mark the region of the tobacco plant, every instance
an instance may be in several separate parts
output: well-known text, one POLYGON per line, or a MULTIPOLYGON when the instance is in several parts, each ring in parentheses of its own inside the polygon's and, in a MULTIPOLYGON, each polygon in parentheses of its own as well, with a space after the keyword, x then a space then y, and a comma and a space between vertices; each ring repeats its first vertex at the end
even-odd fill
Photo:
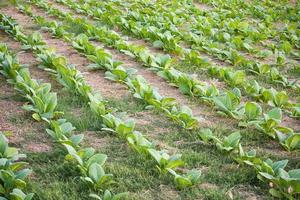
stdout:
POLYGON ((154 149, 148 149, 149 154, 154 158, 157 164, 156 166, 158 170, 162 173, 166 173, 168 169, 176 169, 176 168, 184 165, 184 163, 181 159, 181 155, 180 154, 170 155, 165 151, 164 150, 160 151, 158 151, 154 149))
POLYGON ((195 185, 200 182, 200 180, 201 172, 197 170, 191 170, 186 173, 187 174, 181 175, 177 174, 174 170, 170 169, 167 170, 174 176, 174 180, 176 185, 178 189, 181 189, 195 185))
POLYGON ((1 161, 0 166, 0 189, 1 187, 0 194, 0 199, 7 200, 11 199, 30 200, 33 198, 34 193, 26 194, 22 191, 27 185, 25 181, 26 178, 30 173, 32 171, 24 167, 28 164, 27 163, 19 160, 27 157, 23 154, 19 154, 17 148, 9 147, 7 139, 1 131, 0 134, 0 157, 1 161))
POLYGON ((222 94, 218 96, 213 97, 213 101, 215 105, 219 111, 219 113, 224 114, 236 119, 239 119, 240 115, 240 102, 241 94, 239 89, 236 88, 231 91, 228 91, 224 94, 222 94))

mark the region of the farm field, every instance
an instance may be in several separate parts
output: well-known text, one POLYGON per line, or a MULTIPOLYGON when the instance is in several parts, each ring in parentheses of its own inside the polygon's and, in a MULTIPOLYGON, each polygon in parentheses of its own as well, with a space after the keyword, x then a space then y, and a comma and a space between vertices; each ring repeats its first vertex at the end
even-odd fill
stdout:
POLYGON ((240 0, 108 0, 104 1, 90 0, 16 0, 0 2, 0 200, 79 200, 93 199, 104 200, 231 200, 300 199, 300 1, 279 1, 261 0, 244 1, 240 0))

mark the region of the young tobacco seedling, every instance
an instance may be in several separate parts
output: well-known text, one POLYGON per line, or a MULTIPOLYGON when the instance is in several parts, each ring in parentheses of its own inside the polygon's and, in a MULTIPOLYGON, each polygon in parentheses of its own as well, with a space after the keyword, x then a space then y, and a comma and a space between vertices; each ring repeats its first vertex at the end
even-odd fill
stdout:
POLYGON ((31 101, 32 105, 25 105, 22 107, 26 110, 30 111, 35 112, 32 116, 34 119, 38 121, 43 120, 47 122, 51 119, 55 118, 63 114, 63 112, 56 111, 57 102, 57 98, 56 93, 54 93, 50 92, 51 88, 51 84, 42 84, 35 92, 34 90, 34 94, 32 97, 28 96, 26 97, 31 101))
POLYGON ((279 131, 283 133, 291 133, 294 131, 289 128, 280 126, 279 124, 281 123, 282 116, 282 112, 280 108, 274 108, 271 110, 266 114, 264 114, 263 118, 256 124, 255 124, 257 129, 273 138, 277 137, 276 136, 276 132, 279 131))
POLYGON ((167 110, 167 114, 170 118, 179 123, 183 126, 182 127, 189 130, 198 127, 200 119, 200 118, 194 116, 191 109, 187 106, 181 106, 179 109, 175 106, 174 105, 171 109, 167 110))
POLYGON ((196 90, 198 85, 201 83, 191 77, 185 74, 180 74, 180 75, 177 79, 177 84, 176 84, 179 88, 179 89, 183 94, 191 96, 195 96, 196 90))
POLYGON ((177 188, 180 189, 184 189, 184 188, 192 186, 196 184, 200 181, 201 171, 195 170, 191 170, 186 173, 187 174, 181 175, 177 174, 174 170, 170 169, 168 169, 168 173, 169 172, 174 176, 174 180, 177 188))
POLYGON ((18 73, 16 72, 18 72, 24 67, 20 65, 18 60, 16 56, 15 55, 11 55, 8 51, 8 47, 4 44, 0 44, 0 64, 1 68, 0 73, 4 76, 9 79, 8 82, 13 83, 18 73))
POLYGON ((116 117, 109 113, 107 114, 102 116, 103 122, 103 123, 105 126, 105 127, 101 129, 104 130, 112 132, 117 134, 118 136, 127 138, 125 137, 129 136, 127 135, 133 133, 135 128, 135 123, 133 120, 129 119, 127 121, 123 121, 122 119, 116 117))
POLYGON ((212 129, 206 128, 205 129, 201 129, 199 134, 198 135, 201 140, 205 143, 207 143, 211 140, 212 140, 214 136, 212 131, 210 130, 212 129))
POLYGON ((22 190, 26 187, 26 183, 24 179, 30 174, 31 170, 24 168, 27 164, 27 163, 18 160, 27 157, 23 154, 19 154, 17 148, 9 147, 7 139, 1 131, 0 134, 0 177, 0 199, 5 200, 15 199, 22 200, 32 200, 34 193, 29 194, 25 194, 22 190))
POLYGON ((26 44, 27 45, 23 45, 22 49, 26 50, 33 49, 31 50, 36 51, 38 52, 44 49, 45 49, 46 44, 43 40, 42 36, 39 32, 35 32, 33 33, 27 37, 26 44))
POLYGON ((137 70, 132 68, 126 69, 121 66, 117 66, 117 67, 109 71, 106 71, 105 74, 105 78, 109 79, 110 80, 119 82, 124 83, 128 81, 128 79, 132 77, 137 71, 137 70))
POLYGON ((65 156, 66 160, 76 161, 78 167, 84 176, 80 178, 88 183, 91 186, 96 190, 102 187, 103 187, 104 184, 108 184, 111 180, 112 174, 106 174, 103 168, 103 166, 107 158, 106 154, 95 153, 95 151, 92 147, 78 150, 67 144, 63 144, 69 153, 65 156))
POLYGON ((141 132, 135 131, 133 133, 128 135, 127 138, 127 140, 130 146, 140 154, 149 155, 148 149, 154 149, 154 147, 155 145, 144 137, 141 132))
POLYGON ((93 113, 95 113, 96 116, 101 118, 101 116, 106 115, 109 110, 106 109, 106 102, 104 101, 103 100, 100 94, 93 94, 89 93, 89 105, 93 113))
POLYGON ((169 109, 176 104, 175 99, 166 97, 167 98, 162 97, 155 88, 148 84, 144 78, 140 76, 138 76, 133 79, 128 80, 126 83, 130 89, 134 92, 134 97, 140 99, 141 99, 147 103, 146 109, 150 109, 154 107, 167 113, 169 109))
POLYGON ((233 87, 237 86, 242 85, 245 83, 245 76, 246 76, 244 71, 239 70, 235 71, 232 70, 232 71, 228 68, 221 68, 220 72, 219 70, 220 77, 224 79, 229 85, 233 87))
POLYGON ((105 191, 102 198, 98 195, 93 193, 89 194, 89 198, 90 197, 94 199, 101 200, 123 200, 127 198, 128 197, 128 193, 127 192, 115 194, 112 194, 109 190, 105 190, 105 191))
POLYGON ((249 69, 248 70, 253 73, 259 75, 261 75, 266 74, 270 72, 270 65, 266 64, 262 64, 262 65, 256 63, 250 66, 252 67, 249 69))
POLYGON ((270 78, 272 82, 280 84, 284 86, 284 87, 295 88, 297 87, 297 80, 293 81, 289 81, 287 77, 280 73, 276 68, 272 68, 269 74, 270 74, 270 78))
POLYGON ((90 86, 86 84, 82 74, 73 66, 68 66, 66 61, 65 58, 59 58, 61 59, 56 59, 52 62, 55 62, 53 63, 56 68, 57 76, 58 81, 65 87, 70 91, 74 92, 76 95, 80 96, 83 100, 88 101, 89 97, 89 94, 93 92, 90 86))
POLYGON ((73 135, 72 132, 76 128, 69 122, 68 122, 64 119, 60 119, 56 120, 51 120, 50 123, 50 128, 48 129, 46 129, 46 131, 54 140, 55 141, 61 144, 66 144, 70 145, 75 148, 77 148, 82 140, 83 140, 84 135, 83 134, 73 135))
POLYGON ((88 66, 91 69, 96 70, 98 69, 111 70, 115 69, 123 64, 122 62, 117 62, 113 60, 112 55, 108 53, 103 49, 99 47, 97 48, 96 48, 92 54, 88 55, 87 54, 88 59, 92 61, 93 63, 88 66))
POLYGON ((280 131, 276 131, 276 135, 279 141, 283 147, 289 151, 292 151, 300 148, 300 133, 295 133, 291 132, 287 133, 283 133, 280 131))
POLYGON ((251 80, 249 83, 248 81, 244 87, 245 92, 250 96, 257 100, 261 100, 262 98, 262 94, 264 90, 264 88, 263 88, 258 84, 256 80, 251 80))
POLYGON ((291 108, 291 113, 290 111, 291 117, 297 118, 300 118, 300 103, 296 104, 294 104, 291 108))
POLYGON ((240 102, 241 94, 239 89, 235 88, 231 91, 227 91, 225 94, 214 97, 213 96, 213 100, 216 106, 219 111, 219 113, 227 115, 236 119, 239 119, 240 115, 239 111, 240 107, 239 108, 240 102))
POLYGON ((87 55, 94 55, 95 51, 95 47, 89 42, 89 38, 85 34, 81 34, 77 36, 72 42, 72 46, 80 52, 83 53, 87 55))
POLYGON ((24 68, 24 69, 20 70, 17 76, 16 77, 16 81, 15 86, 17 90, 24 94, 26 98, 30 101, 31 105, 25 105, 22 107, 26 110, 34 112, 32 116, 34 119, 38 121, 43 120, 47 122, 51 119, 55 118, 64 113, 57 111, 56 110, 57 102, 57 98, 56 93, 50 92, 51 90, 51 85, 49 84, 38 84, 38 83, 35 79, 31 79, 28 69, 24 68))
POLYGON ((246 127, 259 122, 259 117, 260 117, 262 113, 262 109, 260 105, 254 102, 246 102, 242 109, 240 113, 242 121, 240 123, 239 121, 239 126, 246 127))
POLYGON ((224 152, 228 152, 229 153, 233 151, 238 149, 241 137, 240 133, 239 132, 235 132, 233 133, 232 133, 228 136, 223 139, 220 139, 214 136, 212 136, 212 138, 216 144, 217 148, 222 151, 224 152))
POLYGON ((170 156, 165 150, 159 151, 158 151, 154 149, 148 149, 149 154, 154 158, 157 163, 157 165, 156 166, 161 173, 166 173, 168 169, 173 169, 173 170, 180 166, 182 166, 185 164, 181 159, 181 155, 179 154, 174 155, 170 156))
POLYGON ((272 196, 279 198, 284 198, 294 200, 296 196, 300 194, 300 169, 296 169, 288 171, 287 171, 283 169, 287 166, 288 160, 284 160, 273 162, 272 160, 268 159, 266 161, 262 161, 259 165, 255 165, 256 170, 258 171, 258 175, 257 176, 260 180, 264 182, 268 182, 271 187, 269 191, 272 196))
POLYGON ((156 57, 155 58, 155 62, 154 66, 151 67, 157 68, 156 69, 157 71, 161 71, 166 69, 170 69, 175 60, 173 59, 168 55, 160 55, 156 57))
POLYGON ((260 159, 256 157, 256 152, 255 150, 251 150, 247 152, 245 152, 241 144, 239 144, 238 151, 238 156, 237 154, 234 158, 239 164, 243 164, 244 163, 250 166, 254 166, 256 164, 260 163, 261 161, 260 159))

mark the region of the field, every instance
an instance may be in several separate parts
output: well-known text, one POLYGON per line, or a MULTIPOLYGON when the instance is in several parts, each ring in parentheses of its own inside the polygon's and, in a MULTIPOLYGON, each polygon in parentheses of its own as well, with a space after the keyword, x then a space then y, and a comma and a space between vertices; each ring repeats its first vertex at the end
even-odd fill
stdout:
POLYGON ((88 199, 123 200, 225 200, 300 199, 300 2, 283 0, 193 0, 109 0, 105 1, 89 0, 17 0, 0 2, 0 200, 83 200, 88 199))

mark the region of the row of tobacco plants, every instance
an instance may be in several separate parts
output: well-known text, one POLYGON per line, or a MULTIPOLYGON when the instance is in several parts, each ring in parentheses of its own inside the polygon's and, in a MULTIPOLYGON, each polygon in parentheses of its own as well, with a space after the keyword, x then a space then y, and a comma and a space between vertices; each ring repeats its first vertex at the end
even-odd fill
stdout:
MULTIPOLYGON (((216 86, 197 81, 187 74, 181 72, 171 67, 172 59, 168 56, 155 57, 150 54, 127 43, 112 33, 107 35, 107 29, 97 27, 80 18, 74 18, 74 16, 64 13, 59 10, 54 8, 42 1, 39 1, 38 6, 43 8, 52 15, 62 18, 71 24, 77 23, 81 26, 85 33, 77 36, 65 30, 71 29, 64 24, 60 24, 55 21, 49 22, 40 16, 34 16, 29 7, 20 7, 21 10, 34 18, 36 22, 45 27, 56 37, 63 38, 73 44, 74 48, 88 57, 94 64, 91 65, 92 69, 98 68, 107 70, 106 75, 110 80, 118 81, 124 83, 135 92, 134 96, 146 100, 147 104, 158 107, 159 111, 163 109, 167 111, 167 115, 179 122, 180 120, 169 114, 179 109, 174 109, 174 99, 160 97, 155 100, 162 99, 159 104, 154 104, 153 96, 157 93, 147 84, 143 87, 136 81, 131 80, 145 80, 139 76, 134 78, 133 69, 125 69, 120 66, 120 62, 112 60, 112 56, 106 52, 101 48, 97 47, 89 40, 97 40, 114 47, 121 51, 129 53, 134 56, 137 60, 147 60, 148 64, 147 66, 157 71, 157 73, 179 88, 185 94, 200 97, 206 104, 216 107, 219 113, 230 117, 236 119, 241 127, 254 127, 260 132, 264 133, 272 138, 277 139, 282 146, 289 151, 300 148, 300 140, 299 133, 295 133, 291 128, 280 125, 282 118, 282 109, 285 105, 292 104, 288 101, 286 92, 278 92, 272 89, 266 90, 259 96, 275 108, 264 112, 261 106, 257 102, 248 101, 245 103, 241 103, 241 91, 237 88, 220 93, 216 86), (141 90, 141 88, 150 88, 149 92, 141 90)), ((184 106, 185 109, 181 109, 181 114, 176 116, 181 116, 181 122, 185 128, 193 128, 197 125, 197 121, 192 115, 191 110, 184 106)))

